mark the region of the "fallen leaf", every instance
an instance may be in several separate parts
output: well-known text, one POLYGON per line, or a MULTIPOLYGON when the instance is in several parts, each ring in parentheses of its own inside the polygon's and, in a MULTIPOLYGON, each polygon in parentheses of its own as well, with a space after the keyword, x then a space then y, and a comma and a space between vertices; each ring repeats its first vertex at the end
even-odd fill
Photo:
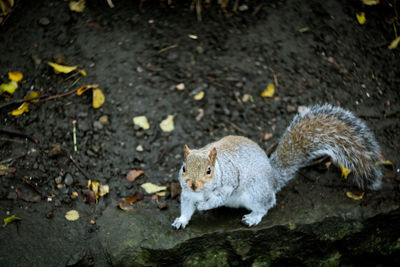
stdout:
POLYGON ((85 0, 80 0, 76 1, 71 1, 69 4, 69 6, 70 10, 75 12, 82 13, 84 11, 85 7, 85 0))
POLYGON ((77 91, 77 95, 81 95, 85 92, 90 89, 98 88, 98 85, 96 84, 92 84, 94 85, 82 85, 77 91))
POLYGON ((166 209, 168 207, 168 203, 164 201, 165 202, 161 202, 157 199, 156 201, 157 205, 160 210, 166 209))
POLYGON ((4 227, 8 226, 6 225, 14 221, 18 220, 22 220, 22 218, 18 217, 17 217, 14 215, 4 218, 3 222, 4 221, 3 227, 4 227))
MULTIPOLYGON (((24 97, 25 100, 32 98, 35 98, 39 96, 40 94, 41 93, 37 91, 33 91, 33 92, 25 96, 24 97)), ((31 100, 30 102, 35 103, 39 101, 39 99, 33 99, 35 100, 31 100)))
POLYGON ((27 180, 26 180, 22 182, 17 186, 16 190, 18 197, 28 202, 38 202, 41 200, 41 196, 39 192, 36 187, 27 180))
POLYGON ((75 191, 71 193, 71 196, 76 197, 74 198, 78 197, 78 193, 75 191))
POLYGON ((198 37, 197 35, 189 34, 188 37, 195 40, 199 38, 198 37))
POLYGON ((15 82, 18 82, 23 79, 23 74, 20 72, 16 71, 14 72, 8 72, 8 75, 9 79, 15 82))
POLYGON ((341 170, 342 176, 343 177, 346 179, 348 178, 348 176, 351 172, 351 170, 346 168, 346 167, 343 166, 345 165, 339 164, 341 170))
POLYGON ((394 169, 394 165, 393 162, 389 161, 390 160, 386 160, 384 161, 377 162, 376 161, 375 166, 385 165, 383 166, 391 166, 392 169, 394 169))
POLYGON ((78 66, 70 66, 62 65, 51 62, 47 62, 54 70, 56 74, 61 73, 65 73, 67 74, 77 69, 78 66))
POLYGON ((84 191, 83 189, 83 193, 85 196, 84 202, 89 203, 95 203, 97 202, 96 195, 93 191, 89 189, 85 189, 84 191))
POLYGON ((199 121, 203 118, 204 114, 204 109, 200 108, 199 107, 198 112, 199 112, 195 119, 197 120, 195 121, 199 121))
POLYGON ((135 181, 138 177, 144 174, 145 173, 141 170, 133 170, 129 171, 126 177, 127 180, 131 182, 135 181))
POLYGON ((163 192, 157 192, 156 195, 161 197, 165 197, 166 195, 166 191, 161 191, 163 192))
POLYGON ((96 221, 94 220, 90 220, 90 224, 95 225, 96 223, 96 221))
POLYGON ((165 186, 160 186, 150 183, 145 183, 140 186, 147 192, 145 193, 148 193, 150 194, 162 191, 164 191, 168 188, 165 186))
POLYGON ((194 94, 194 99, 198 101, 202 99, 203 99, 205 93, 203 92, 205 91, 200 91, 200 92, 195 95, 194 94))
POLYGON ((109 185, 100 185, 99 190, 99 196, 102 197, 107 194, 109 193, 109 185))
POLYGON ((300 31, 298 32, 303 33, 309 31, 309 28, 308 27, 304 27, 298 30, 300 31))
POLYGON ((91 183, 91 187, 90 187, 93 192, 95 193, 96 197, 97 200, 99 196, 99 191, 100 183, 98 182, 92 181, 91 183))
POLYGON ((180 91, 181 91, 185 89, 185 87, 184 83, 181 83, 177 85, 176 84, 175 88, 180 91))
POLYGON ((140 201, 144 199, 144 195, 140 192, 136 191, 135 193, 128 197, 122 200, 126 203, 129 204, 131 204, 135 202, 140 201))
POLYGON ((134 210, 133 206, 132 206, 129 204, 123 201, 119 201, 118 203, 118 207, 123 210, 126 211, 130 211, 134 210))
POLYGON ((361 0, 363 4, 368 5, 375 5, 379 3, 381 1, 377 0, 361 0))
POLYGON ((150 126, 146 117, 144 116, 138 116, 133 118, 133 122, 136 126, 137 125, 143 129, 146 130, 150 128, 150 126))
POLYGON ((81 69, 78 70, 81 75, 83 76, 87 76, 87 74, 85 70, 81 69))
POLYGON ((99 88, 96 88, 92 90, 93 92, 93 105, 92 103, 93 108, 99 108, 103 105, 105 101, 105 97, 103 93, 99 88))
POLYGON ((356 200, 361 200, 363 197, 365 192, 359 193, 346 192, 346 196, 351 199, 356 200))
POLYGON ((8 94, 13 94, 18 87, 18 86, 17 82, 13 81, 9 81, 11 82, 1 84, 0 87, 0 93, 5 92, 10 93, 8 94))
POLYGON ((356 13, 356 16, 358 23, 362 25, 363 24, 366 22, 365 12, 360 12, 362 13, 356 13))
POLYGON ((181 191, 182 189, 179 183, 172 183, 170 189, 171 194, 171 198, 174 198, 181 194, 181 191))
POLYGON ((261 93, 261 97, 265 98, 268 97, 273 97, 275 91, 275 87, 273 83, 270 83, 266 89, 261 93))
POLYGON ((388 47, 388 48, 392 50, 393 49, 397 48, 398 45, 400 41, 400 36, 399 36, 395 39, 394 39, 388 47))
POLYGON ((268 133, 264 134, 263 140, 264 139, 266 141, 270 140, 272 137, 272 133, 268 133))
POLYGON ((168 115, 167 118, 160 123, 160 127, 162 130, 162 131, 166 132, 170 132, 174 130, 174 120, 173 122, 174 116, 172 115, 168 115))
POLYGON ((65 218, 70 221, 74 221, 78 220, 80 216, 79 215, 78 211, 74 210, 71 210, 65 213, 65 218))

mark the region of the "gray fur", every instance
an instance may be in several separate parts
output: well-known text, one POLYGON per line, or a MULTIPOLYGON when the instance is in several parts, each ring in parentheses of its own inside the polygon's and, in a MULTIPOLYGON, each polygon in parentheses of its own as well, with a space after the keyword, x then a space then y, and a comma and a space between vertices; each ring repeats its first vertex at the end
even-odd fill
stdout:
MULTIPOLYGON (((373 135, 366 126, 364 122, 357 118, 350 112, 327 104, 321 106, 317 105, 309 107, 305 112, 296 115, 282 137, 277 149, 269 159, 263 150, 255 143, 244 137, 229 136, 206 146, 198 150, 192 150, 196 153, 206 153, 216 146, 217 151, 214 178, 206 183, 201 191, 195 192, 188 188, 182 178, 182 167, 179 173, 179 180, 182 187, 181 202, 181 216, 176 219, 172 226, 178 229, 187 225, 195 210, 207 210, 223 206, 236 208, 241 207, 246 208, 252 212, 243 217, 243 221, 249 226, 257 225, 270 208, 274 206, 276 202, 275 195, 286 183, 294 177, 296 171, 307 164, 316 157, 326 155, 332 157, 334 163, 340 163, 353 171, 356 166, 361 172, 363 176, 355 177, 355 181, 362 189, 365 185, 375 190, 381 186, 382 174, 379 168, 374 165, 378 158, 380 149, 373 135), (300 150, 294 145, 289 144, 292 140, 290 136, 292 129, 308 118, 314 118, 315 114, 323 119, 327 116, 337 118, 358 135, 354 136, 340 136, 336 130, 326 126, 329 131, 324 132, 323 129, 315 129, 311 127, 312 131, 322 131, 316 134, 314 139, 304 139, 300 150), (368 152, 371 156, 367 166, 357 158, 368 152), (357 151, 353 148, 354 142, 360 142, 368 151, 357 151), (339 143, 329 142, 334 136, 339 143), (278 157, 278 151, 282 152, 283 157, 278 157), (369 174, 364 170, 370 170, 369 174), (322 143, 323 139, 328 142, 322 143)), ((314 123, 310 120, 310 124, 314 123)))

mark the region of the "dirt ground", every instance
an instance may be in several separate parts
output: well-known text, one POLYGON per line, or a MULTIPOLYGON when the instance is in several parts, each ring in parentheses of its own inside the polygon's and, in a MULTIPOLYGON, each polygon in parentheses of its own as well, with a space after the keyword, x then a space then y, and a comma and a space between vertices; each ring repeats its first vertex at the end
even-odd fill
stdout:
MULTIPOLYGON (((10 266, 17 262, 25 266, 34 256, 37 266, 44 262, 54 266, 81 263, 87 247, 98 247, 95 262, 107 263, 107 257, 97 241, 95 223, 106 206, 116 206, 120 199, 142 190, 138 184, 148 181, 160 185, 169 185, 177 180, 177 173, 181 164, 183 146, 200 147, 228 134, 244 135, 257 142, 266 150, 276 143, 299 107, 326 102, 344 107, 364 119, 375 134, 385 157, 396 165, 393 172, 387 169, 385 183, 398 182, 400 131, 400 87, 399 48, 391 50, 387 47, 395 37, 393 24, 394 10, 386 5, 366 7, 359 1, 330 0, 326 1, 239 1, 240 11, 232 12, 232 2, 224 12, 216 3, 202 11, 202 22, 198 22, 188 3, 181 1, 170 6, 156 1, 145 1, 140 9, 138 1, 115 1, 115 8, 110 8, 105 1, 88 1, 84 13, 70 12, 67 1, 19 1, 16 9, 0 28, 0 83, 8 82, 7 71, 21 71, 25 76, 13 96, 0 96, 0 106, 24 97, 30 91, 38 91, 43 95, 60 95, 86 84, 98 84, 107 99, 101 108, 93 109, 91 92, 78 96, 74 94, 30 105, 29 112, 19 116, 12 116, 10 112, 20 104, 4 106, 0 111, 0 129, 17 131, 38 139, 37 143, 20 135, 0 132, 0 161, 17 171, 0 176, 0 218, 15 215, 23 219, 0 230, 0 262, 2 266, 10 266), (110 186, 110 193, 93 205, 84 202, 88 178, 110 186), (24 201, 16 194, 16 188, 26 179, 34 186, 43 199, 34 203, 24 201), (86 78, 79 74, 55 74, 46 62, 59 60, 87 71, 86 78), (169 133, 161 131, 159 124, 169 115, 174 115, 175 129, 169 133), (132 118, 145 114, 151 126, 147 131, 133 125, 132 118), (126 174, 133 169, 143 170, 146 175, 133 183, 126 180, 126 174), (81 218, 73 223, 66 220, 63 214, 72 209, 79 210, 81 218), (274 97, 263 99, 260 95, 270 82, 276 85, 274 97), (62 260, 58 261, 45 253, 46 244, 51 244, 62 260), (359 25, 355 14, 364 11, 367 23, 359 25), (73 123, 76 119, 77 153, 73 143, 73 123), (195 100, 194 96, 202 90, 205 94, 201 100, 195 100), (182 82, 186 88, 181 91, 175 88, 182 82), (269 133, 273 135, 268 141, 264 136, 269 133), (65 255, 73 255, 65 261, 65 255)), ((156 206, 150 194, 139 205, 156 206)), ((160 199, 175 207, 178 200, 169 198, 168 194, 160 199)), ((305 176, 298 175, 299 183, 311 183, 305 176)), ((335 167, 328 171, 341 175, 335 167)), ((344 185, 346 181, 338 179, 335 183, 344 185)), ((323 178, 316 183, 326 184, 323 178)), ((398 192, 399 187, 390 187, 398 192)))

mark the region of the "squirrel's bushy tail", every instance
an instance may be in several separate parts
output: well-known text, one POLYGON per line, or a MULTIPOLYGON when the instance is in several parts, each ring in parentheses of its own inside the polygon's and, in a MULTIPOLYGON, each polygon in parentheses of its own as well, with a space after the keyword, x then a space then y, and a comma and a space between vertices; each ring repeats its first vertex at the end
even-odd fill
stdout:
POLYGON ((339 107, 335 107, 329 104, 310 106, 305 112, 297 114, 282 137, 276 150, 271 156, 271 163, 277 172, 276 184, 279 189, 289 180, 293 177, 296 171, 300 168, 305 166, 317 157, 325 155, 330 156, 335 164, 341 164, 352 171, 355 183, 361 188, 380 189, 382 178, 382 171, 374 164, 379 160, 380 148, 373 135, 362 120, 356 117, 350 112, 339 107))

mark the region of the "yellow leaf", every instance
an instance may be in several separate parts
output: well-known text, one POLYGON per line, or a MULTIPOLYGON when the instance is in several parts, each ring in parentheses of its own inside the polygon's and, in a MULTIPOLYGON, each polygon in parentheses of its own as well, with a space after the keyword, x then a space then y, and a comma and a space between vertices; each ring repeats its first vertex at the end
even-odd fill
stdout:
POLYGON ((92 182, 89 178, 87 188, 90 189, 91 187, 92 182))
POLYGON ((351 172, 351 170, 346 168, 346 167, 343 166, 345 165, 339 164, 340 166, 341 171, 342 175, 342 178, 343 176, 346 180, 348 176, 351 172))
POLYGON ((92 84, 94 85, 82 85, 77 91, 77 95, 81 95, 85 92, 90 89, 98 88, 98 85, 96 84, 92 84))
POLYGON ((21 79, 22 81, 23 75, 21 72, 15 71, 17 72, 8 72, 9 79, 15 82, 19 82, 21 79))
POLYGON ((261 97, 265 98, 268 97, 273 97, 275 91, 275 87, 273 83, 270 83, 266 89, 261 93, 261 97))
POLYGON ((377 0, 360 0, 364 3, 362 4, 369 5, 375 5, 379 3, 381 1, 377 0))
POLYGON ((78 220, 80 216, 79 215, 78 211, 74 210, 71 210, 65 213, 65 218, 70 221, 74 221, 78 220))
POLYGON ((204 94, 204 91, 202 91, 198 93, 194 96, 195 101, 196 100, 201 100, 204 96, 205 92, 204 94))
POLYGON ((92 181, 91 184, 91 188, 92 190, 95 194, 96 196, 96 200, 99 196, 99 191, 100 183, 98 182, 92 181))
POLYGON ((84 11, 85 7, 85 0, 79 0, 77 1, 72 1, 69 3, 69 7, 71 11, 82 13, 84 11))
POLYGON ((109 186, 107 185, 100 185, 99 190, 99 196, 102 197, 107 194, 109 193, 109 186))
POLYGON ((80 74, 81 73, 82 76, 87 76, 87 75, 86 71, 82 69, 83 70, 78 70, 80 74))
POLYGON ((346 192, 346 196, 351 199, 356 200, 361 200, 363 197, 365 192, 363 192, 360 194, 358 193, 346 192))
POLYGON ((103 104, 105 101, 105 97, 103 93, 99 88, 96 88, 92 90, 93 92, 93 105, 92 103, 93 108, 100 108, 103 104))
POLYGON ((4 170, 8 169, 8 166, 3 164, 0 165, 0 170, 4 170))
POLYGON ((356 16, 358 23, 362 25, 363 24, 364 24, 366 20, 365 16, 365 12, 360 12, 362 13, 356 13, 356 16))
POLYGON ((166 191, 164 191, 156 193, 157 196, 161 196, 162 197, 166 196, 166 191))
POLYGON ((10 83, 4 83, 0 85, 0 93, 5 92, 10 93, 8 94, 13 94, 18 87, 18 86, 17 82, 13 81, 8 82, 10 83))
POLYGON ((385 165, 383 166, 391 166, 392 169, 394 169, 394 165, 393 162, 392 162, 388 160, 384 161, 377 162, 376 161, 375 166, 385 165))
POLYGON ((164 191, 168 188, 165 186, 160 186, 150 183, 145 183, 141 185, 141 186, 146 192, 150 194, 155 193, 162 191, 164 191))
POLYGON ((174 116, 172 115, 168 115, 168 117, 160 123, 160 127, 162 130, 162 131, 166 132, 170 132, 174 130, 174 120, 173 122, 174 116))
POLYGON ((77 66, 69 66, 61 65, 51 62, 47 62, 49 66, 50 65, 54 69, 55 73, 66 73, 66 74, 71 72, 77 69, 77 66))
MULTIPOLYGON (((24 99, 28 99, 38 97, 40 94, 41 93, 37 91, 33 91, 33 92, 25 96, 24 95, 24 99)), ((39 101, 39 99, 35 99, 30 101, 33 103, 35 103, 39 101)))
POLYGON ((400 36, 398 37, 392 41, 388 48, 392 50, 393 49, 397 48, 398 45, 400 41, 400 36))
POLYGON ((24 113, 24 112, 28 112, 29 110, 29 105, 31 105, 27 102, 24 102, 24 103, 20 105, 17 109, 13 110, 11 114, 14 116, 20 115, 24 113))
POLYGON ((14 221, 18 220, 22 220, 22 218, 18 217, 17 217, 14 215, 4 218, 3 222, 4 221, 3 227, 6 227, 6 225, 14 221))
POLYGON ((133 118, 133 122, 134 124, 139 126, 143 129, 146 130, 150 128, 150 126, 146 117, 144 116, 138 116, 133 118))

